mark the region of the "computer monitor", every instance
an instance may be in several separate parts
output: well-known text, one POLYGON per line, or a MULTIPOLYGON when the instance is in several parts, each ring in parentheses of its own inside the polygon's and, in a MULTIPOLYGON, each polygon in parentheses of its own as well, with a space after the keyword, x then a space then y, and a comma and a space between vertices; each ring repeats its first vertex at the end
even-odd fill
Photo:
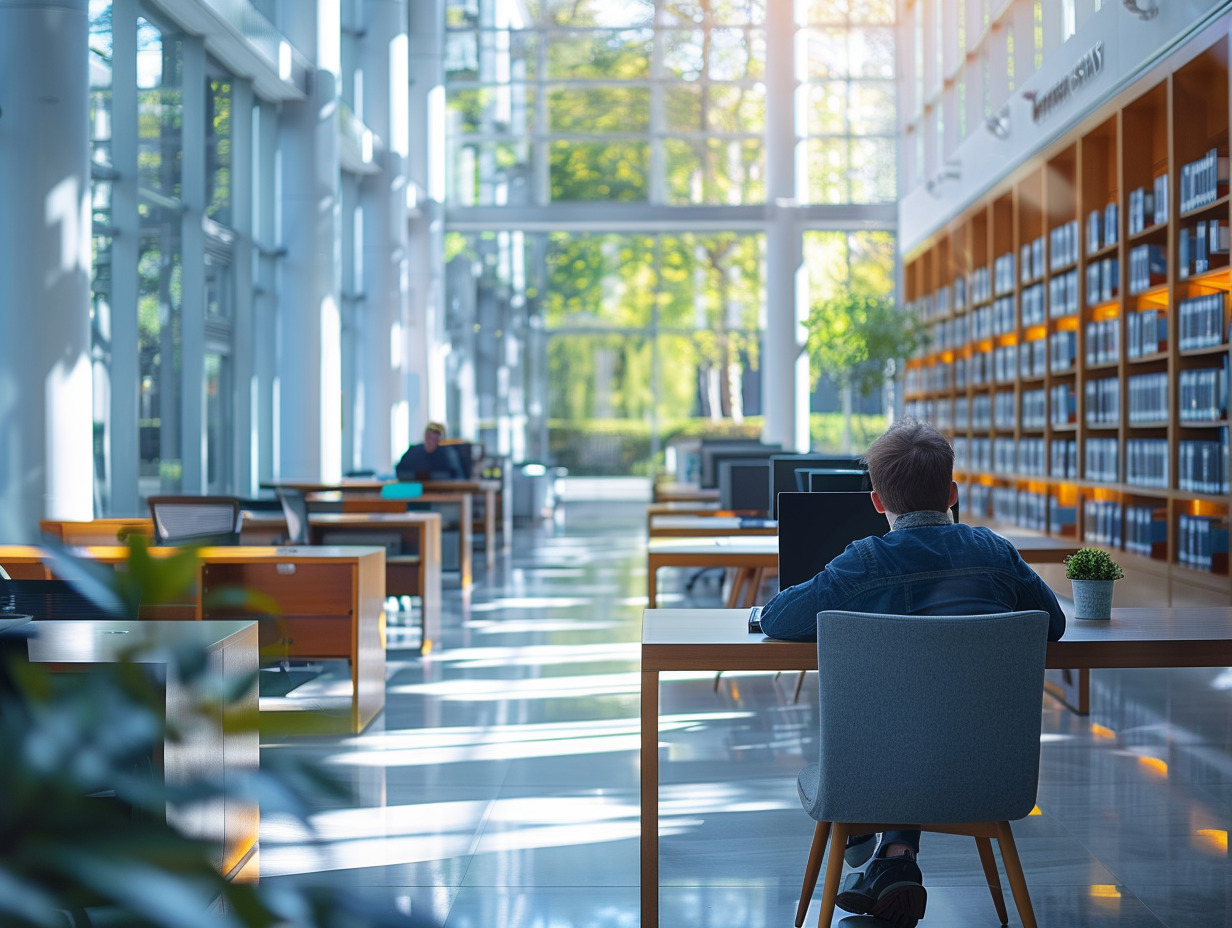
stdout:
POLYGON ((778 495, 779 581, 780 590, 809 581, 853 541, 874 535, 885 535, 890 529, 885 515, 874 509, 869 492, 824 492, 810 493, 788 492, 778 495))
POLYGON ((871 487, 867 472, 862 470, 827 468, 808 468, 795 471, 798 492, 819 492, 870 491, 871 487))
MULTIPOLYGON (((739 450, 763 451, 768 454, 772 451, 756 439, 703 439, 699 447, 700 467, 698 482, 701 488, 713 489, 717 487, 718 470, 715 460, 716 455, 739 450)), ((776 446, 776 451, 782 446, 776 446)))
POLYGON ((703 449, 702 466, 702 477, 699 485, 703 488, 718 489, 718 476, 720 467, 723 461, 749 461, 754 460, 769 461, 770 456, 782 450, 780 445, 759 445, 711 449, 703 449), (711 477, 711 482, 707 482, 708 470, 711 477))
POLYGON ((719 462, 719 489, 720 509, 745 512, 767 513, 770 505, 769 485, 770 481, 770 464, 768 459, 747 461, 724 459, 719 462))
MULTIPOLYGON (((884 536, 890 529, 886 515, 874 509, 869 491, 839 492, 783 493, 779 498, 778 538, 779 542, 779 589, 809 581, 852 542, 870 536, 884 536)), ((959 511, 956 503, 950 510, 954 522, 959 522, 959 511)))
POLYGON ((799 469, 820 469, 827 468, 849 470, 866 470, 862 461, 859 457, 810 454, 776 454, 771 457, 771 518, 778 518, 777 496, 783 492, 798 492, 808 487, 797 487, 795 471, 799 469))

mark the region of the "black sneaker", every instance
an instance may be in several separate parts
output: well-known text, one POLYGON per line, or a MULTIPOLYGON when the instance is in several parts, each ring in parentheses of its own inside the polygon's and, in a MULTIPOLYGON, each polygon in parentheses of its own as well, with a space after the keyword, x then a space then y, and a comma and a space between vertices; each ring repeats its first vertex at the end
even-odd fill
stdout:
POLYGON ((876 834, 847 836, 844 855, 844 861, 850 868, 859 868, 871 859, 876 845, 876 834))
POLYGON ((905 854, 900 856, 874 859, 864 871, 848 874, 841 885, 835 904, 845 911, 857 914, 869 914, 897 928, 913 928, 925 913, 927 893, 922 884, 922 874, 915 860, 905 854))

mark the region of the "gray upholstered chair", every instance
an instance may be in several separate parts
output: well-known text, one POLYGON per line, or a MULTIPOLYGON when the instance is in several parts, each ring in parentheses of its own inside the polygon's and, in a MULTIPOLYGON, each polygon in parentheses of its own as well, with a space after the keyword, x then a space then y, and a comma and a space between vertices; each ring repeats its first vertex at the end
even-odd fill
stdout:
POLYGON ((817 821, 795 923, 801 927, 818 878, 828 839, 830 846, 819 925, 831 925, 847 836, 908 828, 973 836, 1001 924, 1009 921, 990 841, 996 837, 1023 928, 1035 928, 1036 923, 1009 822, 1027 816, 1035 806, 1038 777, 1044 667, 1049 617, 1041 611, 975 616, 895 616, 834 611, 819 613, 818 656, 820 695, 819 763, 807 766, 798 777, 798 791, 805 810, 817 821))
POLYGON ((280 489, 275 492, 281 504, 287 524, 286 545, 307 545, 311 543, 308 505, 304 492, 293 489, 280 489))

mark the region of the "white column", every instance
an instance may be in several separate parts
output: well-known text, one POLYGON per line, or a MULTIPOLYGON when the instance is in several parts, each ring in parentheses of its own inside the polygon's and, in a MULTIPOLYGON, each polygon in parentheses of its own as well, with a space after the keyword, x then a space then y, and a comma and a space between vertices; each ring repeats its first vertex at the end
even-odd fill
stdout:
POLYGON ((406 160, 409 153, 409 74, 406 0, 369 0, 365 5, 365 35, 361 48, 364 122, 386 143, 380 173, 363 178, 359 197, 363 212, 363 289, 367 299, 358 312, 359 355, 363 360, 358 374, 363 386, 363 428, 360 445, 363 466, 382 472, 390 471, 410 440, 406 424, 395 430, 395 418, 407 418, 402 386, 406 371, 405 333, 409 311, 407 196, 406 160))
POLYGON ((9 542, 37 541, 39 518, 88 519, 92 517, 92 393, 89 312, 91 269, 87 14, 87 0, 62 0, 31 5, 27 0, 0 0, 0 436, 0 537, 9 542))
POLYGON ((442 204, 445 196, 444 147, 445 100, 443 62, 444 0, 417 0, 409 5, 410 23, 409 31, 411 92, 409 101, 411 134, 406 176, 424 190, 429 200, 421 206, 421 215, 411 222, 409 234, 408 269, 410 308, 405 335, 407 350, 407 374, 404 387, 408 413, 408 431, 412 437, 421 433, 427 420, 445 420, 445 358, 439 347, 443 342, 443 229, 442 204))
POLYGON ((340 168, 337 120, 337 76, 328 66, 337 67, 338 0, 295 1, 280 20, 290 41, 319 65, 312 76, 312 91, 306 101, 284 104, 278 154, 281 173, 276 194, 280 210, 279 243, 287 251, 279 266, 279 289, 277 365, 279 427, 277 473, 283 478, 336 479, 341 476, 341 351, 340 168), (333 31, 322 27, 318 41, 318 24, 334 23, 333 31))
POLYGON ((254 146, 252 117, 254 100, 252 85, 248 81, 236 79, 232 86, 232 226, 236 234, 233 264, 235 271, 234 335, 232 360, 234 373, 233 404, 233 472, 235 476, 235 491, 242 496, 254 496, 258 488, 258 477, 255 465, 254 446, 263 440, 254 430, 254 405, 251 399, 255 373, 254 292, 252 271, 254 267, 253 224, 253 156, 254 146))
POLYGON ((809 445, 808 426, 809 377, 801 320, 800 300, 808 298, 802 268, 801 232, 793 220, 796 194, 796 131, 794 117, 796 86, 793 5, 789 0, 769 0, 767 5, 766 126, 767 195, 770 218, 766 238, 766 311, 763 360, 761 365, 762 405, 764 416, 763 440, 796 450, 807 450, 809 445))
POLYGON ((140 376, 138 307, 138 264, 141 232, 138 201, 137 46, 137 0, 114 0, 112 8, 113 51, 112 96, 112 163, 118 178, 112 182, 112 225, 115 231, 111 246, 111 289, 112 311, 110 373, 110 466, 112 474, 110 512, 95 515, 141 515, 138 487, 140 464, 140 376))
POLYGON ((205 236, 202 223, 205 207, 205 125, 204 98, 206 86, 204 44, 200 38, 185 35, 182 41, 183 56, 182 73, 183 107, 182 113, 181 198, 183 209, 181 220, 182 262, 182 322, 180 378, 182 391, 181 424, 182 492, 186 494, 205 493, 206 462, 204 370, 205 346, 205 236))

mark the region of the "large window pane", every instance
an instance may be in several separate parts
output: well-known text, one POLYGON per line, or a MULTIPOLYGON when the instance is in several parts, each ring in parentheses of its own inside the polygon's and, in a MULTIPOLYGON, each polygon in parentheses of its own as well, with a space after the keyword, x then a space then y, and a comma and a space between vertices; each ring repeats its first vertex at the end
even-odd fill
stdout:
POLYGON ((166 196, 178 198, 180 194, 182 151, 182 122, 183 114, 181 69, 182 65, 181 44, 177 37, 167 35, 145 18, 139 18, 137 42, 138 118, 138 173, 141 186, 166 196))
POLYGON ((551 145, 551 200, 592 201, 621 201, 626 202, 646 200, 648 191, 647 171, 649 158, 649 145, 643 142, 617 142, 557 141, 551 145))
POLYGON ((142 207, 142 230, 138 267, 138 310, 140 390, 140 460, 139 489, 142 496, 178 492, 181 487, 182 470, 180 413, 182 372, 181 358, 182 284, 180 217, 177 211, 142 207))

